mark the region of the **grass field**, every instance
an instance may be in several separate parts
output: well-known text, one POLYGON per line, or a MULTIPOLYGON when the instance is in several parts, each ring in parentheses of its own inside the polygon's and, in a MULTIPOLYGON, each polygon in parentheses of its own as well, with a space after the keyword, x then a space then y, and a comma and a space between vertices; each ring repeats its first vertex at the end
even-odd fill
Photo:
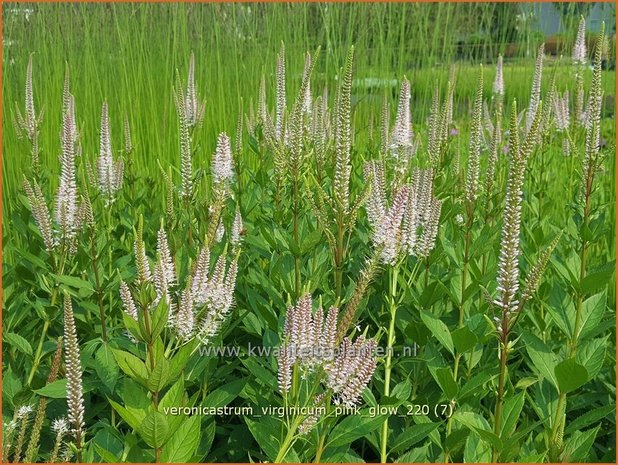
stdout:
POLYGON ((3 460, 111 462, 395 462, 614 462, 615 458, 615 81, 613 46, 597 54, 597 34, 588 34, 581 64, 573 64, 579 17, 571 10, 558 50, 539 61, 536 50, 544 38, 515 28, 516 4, 3 4, 2 104, 3 266, 3 460), (504 92, 496 88, 497 59, 514 43, 519 51, 503 60, 504 92), (201 415, 173 414, 170 408, 205 408, 201 415), (293 352, 306 348, 335 350, 334 356, 293 352), (587 114, 577 121, 579 94, 587 114), (319 412, 293 411, 293 407, 321 407, 319 412), (33 141, 37 142, 38 167, 32 163, 33 141), (28 62, 32 63, 31 96, 27 84, 28 62), (336 351, 353 347, 351 356, 336 351))

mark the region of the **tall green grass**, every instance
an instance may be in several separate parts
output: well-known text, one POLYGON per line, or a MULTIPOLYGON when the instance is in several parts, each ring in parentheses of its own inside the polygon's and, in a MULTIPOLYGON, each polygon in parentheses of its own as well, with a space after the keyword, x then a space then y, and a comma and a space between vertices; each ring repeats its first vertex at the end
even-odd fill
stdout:
MULTIPOLYGON (((487 92, 492 84, 494 56, 506 49, 519 5, 433 4, 165 4, 4 4, 3 15, 3 204, 3 221, 9 223, 22 175, 29 170, 29 143, 18 140, 10 125, 15 101, 22 105, 26 64, 30 53, 34 53, 34 103, 45 111, 40 137, 42 165, 50 173, 51 187, 55 187, 58 155, 60 148, 61 97, 65 66, 69 68, 84 156, 93 161, 97 152, 100 106, 105 99, 109 103, 114 145, 119 147, 124 114, 128 114, 137 148, 133 157, 138 174, 149 177, 159 176, 158 159, 165 166, 178 160, 177 127, 171 87, 177 69, 184 75, 191 50, 196 54, 196 78, 201 93, 208 100, 196 163, 205 163, 214 149, 217 134, 222 131, 234 133, 241 102, 246 113, 251 99, 256 106, 260 75, 266 75, 269 100, 274 98, 274 62, 281 40, 286 44, 288 74, 301 76, 305 51, 323 47, 313 80, 314 92, 319 92, 324 85, 335 88, 337 72, 351 43, 358 51, 355 64, 354 111, 356 138, 366 138, 371 118, 377 136, 382 97, 386 93, 394 106, 398 81, 405 75, 411 80, 413 120, 416 128, 424 126, 435 85, 444 90, 450 75, 456 78, 455 118, 465 131, 477 74, 476 65, 484 60, 487 92), (457 47, 476 31, 493 31, 477 38, 483 53, 473 52, 471 47, 457 47)), ((507 98, 527 102, 532 77, 529 72, 533 57, 508 61, 505 70, 507 98)), ((548 60, 543 87, 549 87, 549 75, 555 70, 558 84, 570 78, 568 51, 565 59, 548 60)), ((603 79, 607 96, 614 96, 615 74, 607 72, 603 79)))

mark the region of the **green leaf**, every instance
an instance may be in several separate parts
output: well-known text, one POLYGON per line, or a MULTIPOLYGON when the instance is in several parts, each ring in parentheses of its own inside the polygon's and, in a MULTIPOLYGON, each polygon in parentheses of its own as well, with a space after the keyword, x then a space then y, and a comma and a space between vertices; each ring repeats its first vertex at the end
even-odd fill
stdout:
POLYGON ((28 355, 32 356, 33 352, 32 348, 29 342, 23 337, 15 333, 5 332, 2 337, 14 348, 19 351, 28 355))
POLYGON ((101 382, 107 387, 110 392, 113 392, 114 387, 118 379, 119 372, 119 368, 114 358, 111 347, 107 343, 103 343, 95 354, 95 370, 101 382))
POLYGON ((327 445, 330 448, 349 444, 353 441, 366 435, 375 430, 384 423, 385 416, 373 416, 375 417, 352 415, 347 417, 335 426, 329 435, 327 445))
POLYGON ((145 417, 145 414, 140 416, 140 412, 134 410, 130 410, 110 399, 108 399, 110 403, 114 409, 121 417, 132 429, 137 430, 145 417))
POLYGON ((588 378, 588 373, 585 367, 580 364, 573 358, 560 362, 555 368, 555 372, 560 392, 565 394, 574 390, 575 390, 587 382, 588 378))
POLYGON ((503 445, 501 440, 495 434, 490 431, 490 427, 487 421, 481 415, 471 412, 456 411, 452 417, 454 421, 456 421, 469 429, 487 443, 498 450, 501 450, 503 445))
POLYGON ((585 462, 589 461, 589 453, 598 432, 601 427, 601 424, 595 428, 584 432, 576 431, 570 438, 565 441, 563 451, 561 458, 563 462, 577 463, 578 462, 585 462))
POLYGON ((579 346, 577 350, 576 359, 577 362, 585 367, 588 373, 588 380, 591 380, 597 377, 604 363, 608 337, 598 338, 589 340, 579 346))
POLYGON ((61 379, 48 384, 42 388, 38 389, 34 391, 41 396, 51 398, 57 399, 66 398, 67 394, 67 379, 61 379))
POLYGON ((226 384, 207 395, 202 404, 205 407, 222 407, 227 405, 235 399, 240 394, 246 383, 246 379, 239 379, 226 384))
POLYGON ((581 319, 579 327, 580 328, 579 333, 575 336, 579 340, 584 338, 589 334, 594 331, 602 319, 606 308, 607 300, 607 291, 603 291, 603 292, 592 296, 584 301, 581 310, 581 319))
POLYGON ((245 417, 245 421, 251 433, 255 439, 258 445, 271 461, 275 460, 279 451, 280 421, 271 417, 261 417, 258 421, 248 417, 245 417))
POLYGON ((144 419, 137 430, 140 435, 149 446, 153 448, 158 448, 162 446, 168 434, 168 423, 166 417, 162 414, 156 411, 151 411, 144 419))
POLYGON ((166 443, 161 452, 161 462, 166 463, 186 463, 192 458, 199 445, 200 439, 200 433, 201 419, 198 415, 187 417, 177 430, 166 443))
POLYGON ((441 388, 448 400, 456 398, 459 388, 454 378, 450 367, 436 369, 434 377, 441 388))
POLYGON ((111 349, 118 365, 123 372, 129 376, 135 379, 143 385, 147 387, 147 381, 149 376, 148 371, 144 363, 139 358, 128 352, 117 349, 111 349))
POLYGON ((507 399, 504 403, 502 416, 503 420, 501 425, 500 434, 500 438, 505 439, 509 437, 514 431, 523 407, 525 398, 525 390, 522 390, 517 394, 507 399))
MULTIPOLYGON (((565 430, 566 435, 579 431, 596 422, 608 418, 615 410, 615 405, 604 405, 606 406, 599 407, 593 410, 589 411, 570 422, 569 423, 565 430)), ((611 420, 613 420, 615 416, 611 415, 611 420)))
POLYGON ((422 440, 428 438, 426 437, 440 425, 439 421, 434 423, 423 423, 411 425, 395 438, 391 448, 391 453, 397 453, 407 449, 412 446, 413 446, 422 440))
POLYGON ((523 338, 526 346, 526 350, 531 360, 533 365, 540 374, 553 384, 553 386, 559 389, 558 384, 554 370, 558 362, 557 356, 539 339, 530 333, 524 333, 523 338))
POLYGON ((165 327, 167 323, 168 319, 168 306, 165 299, 160 299, 158 305, 154 310, 151 315, 151 340, 156 340, 165 327))
POLYGON ((196 346, 197 342, 195 339, 190 342, 182 346, 177 352, 169 361, 169 379, 174 379, 178 377, 184 369, 196 346))
POLYGON ((447 326, 440 320, 432 315, 425 312, 421 312, 420 315, 423 322, 440 343, 443 346, 452 354, 454 355, 454 346, 452 338, 447 326))
POLYGON ((467 326, 464 326, 452 332, 452 339, 457 352, 462 353, 468 351, 474 347, 478 340, 476 336, 467 326))
POLYGON ((147 382, 147 388, 152 392, 160 392, 167 384, 170 377, 169 363, 161 353, 161 356, 157 357, 156 358, 154 369, 149 370, 149 374, 147 382))
POLYGON ((79 291, 79 295, 82 297, 87 297, 94 293, 94 289, 89 281, 84 280, 73 276, 61 275, 52 275, 58 282, 75 289, 79 291))

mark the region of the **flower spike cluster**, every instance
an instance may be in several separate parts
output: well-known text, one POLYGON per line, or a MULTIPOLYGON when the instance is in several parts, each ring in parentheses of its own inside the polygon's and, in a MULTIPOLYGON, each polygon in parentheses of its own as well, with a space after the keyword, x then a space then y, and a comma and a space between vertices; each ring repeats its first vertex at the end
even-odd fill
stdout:
POLYGON ((123 177, 123 162, 121 158, 114 162, 112 153, 110 127, 109 120, 108 107, 107 102, 103 102, 101 117, 100 140, 100 146, 98 162, 98 169, 99 189, 107 198, 108 202, 112 201, 115 194, 121 188, 123 177))
POLYGON ((373 339, 367 340, 364 336, 360 336, 353 342, 345 337, 339 346, 336 342, 338 311, 337 307, 331 307, 327 313, 320 307, 313 313, 311 296, 307 294, 300 298, 294 306, 289 308, 286 317, 283 336, 284 344, 280 347, 278 359, 278 379, 280 392, 284 394, 289 392, 291 387, 293 366, 297 364, 306 373, 318 372, 321 368, 325 374, 324 385, 334 393, 334 403, 342 403, 349 406, 355 405, 359 401, 362 392, 373 376, 377 363, 375 352, 376 344, 373 339))
POLYGON ((65 347, 67 390, 68 417, 71 428, 71 432, 75 440, 77 448, 80 449, 83 440, 84 432, 84 405, 82 375, 82 371, 80 359, 80 352, 75 325, 75 321, 70 297, 65 294, 64 301, 64 333, 65 347))
POLYGON ((382 263, 393 265, 404 255, 409 255, 426 258, 435 245, 442 202, 433 196, 433 171, 429 169, 417 169, 413 171, 411 183, 403 186, 394 191, 391 206, 387 207, 383 168, 377 161, 370 161, 365 164, 365 174, 366 182, 370 184, 371 190, 367 203, 367 213, 372 229, 372 240, 375 248, 380 250, 380 259, 382 263))
MULTIPOLYGON (((163 298, 169 307, 168 318, 168 325, 182 341, 187 342, 195 338, 205 345, 215 337, 233 306, 234 300, 233 296, 236 282, 238 251, 228 267, 226 260, 226 254, 219 256, 212 270, 210 266, 211 262, 210 250, 206 247, 201 250, 187 278, 184 288, 179 288, 180 281, 165 231, 162 227, 157 234, 157 258, 152 274, 141 236, 141 224, 140 224, 134 246, 135 257, 138 271, 138 284, 151 283, 155 287, 156 297, 147 310, 154 309, 163 298)), ((138 311, 129 286, 121 281, 120 294, 125 313, 137 321, 138 311)))

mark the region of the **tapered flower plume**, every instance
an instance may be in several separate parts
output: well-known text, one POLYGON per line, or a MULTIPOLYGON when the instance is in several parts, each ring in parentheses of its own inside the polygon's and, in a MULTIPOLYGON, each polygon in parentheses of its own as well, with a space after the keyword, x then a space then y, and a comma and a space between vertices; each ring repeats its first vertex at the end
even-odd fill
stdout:
POLYGON ((109 203, 115 194, 122 184, 123 168, 122 159, 114 163, 112 152, 110 128, 107 102, 103 102, 101 116, 100 139, 100 146, 98 162, 98 171, 99 189, 107 198, 109 203))
POLYGON ((337 319, 338 309, 332 306, 326 317, 323 309, 319 308, 313 313, 311 296, 307 294, 299 299, 296 305, 288 309, 284 327, 284 347, 287 352, 287 361, 292 365, 298 361, 304 370, 312 371, 326 362, 333 359, 335 347, 335 338, 337 327, 337 319))
POLYGON ((200 125, 203 120, 205 108, 205 100, 200 101, 197 93, 195 81, 195 59, 193 51, 190 56, 186 90, 184 100, 184 112, 188 127, 193 128, 200 125))
POLYGON ((521 305, 532 298, 534 294, 540 285, 542 276, 551 256, 561 237, 562 233, 561 231, 549 245, 539 256, 537 261, 531 269, 525 281, 521 299, 521 305))
POLYGON ((533 81, 530 100, 526 116, 526 131, 529 131, 536 114, 540 101, 543 66, 544 52, 544 42, 538 48, 533 81))
POLYGON ((39 128, 42 121, 42 112, 37 116, 35 109, 33 93, 32 74, 32 53, 27 64, 25 91, 25 106, 23 115, 16 104, 15 111, 14 125, 17 132, 17 136, 20 138, 26 137, 30 142, 32 147, 32 163, 33 167, 37 168, 39 164, 39 155, 38 138, 39 128))
POLYGON ((391 152, 396 159, 400 155, 405 155, 403 152, 411 147, 413 135, 411 124, 410 109, 410 84, 408 80, 404 78, 401 85, 397 114, 395 122, 390 139, 390 146, 391 152))
POLYGON ((124 135, 125 154, 128 155, 132 153, 134 148, 133 146, 131 130, 128 114, 125 114, 124 123, 123 127, 124 135))
POLYGON ((233 224, 232 225, 230 237, 230 241, 234 247, 238 247, 241 242, 241 238, 243 227, 243 222, 239 207, 237 207, 233 224))
MULTIPOLYGON (((155 265, 153 278, 157 295, 157 304, 159 299, 165 297, 167 302, 170 303, 170 288, 176 284, 177 280, 175 267, 169 247, 167 237, 165 230, 161 227, 157 235, 157 261, 155 265)), ((170 312, 170 318, 172 317, 170 312)))
POLYGON ((144 241, 143 240, 143 218, 140 217, 136 233, 133 247, 138 277, 138 281, 140 285, 146 282, 152 281, 152 275, 149 261, 146 254, 144 241))
POLYGON ((520 274, 519 267, 521 215, 521 209, 525 171, 528 158, 537 144, 541 118, 540 111, 535 117, 526 138, 521 146, 519 142, 519 130, 517 122, 517 106, 515 101, 513 104, 509 132, 510 137, 509 142, 510 163, 508 174, 500 253, 498 261, 498 273, 497 282, 498 298, 493 302, 502 310, 501 330, 508 331, 508 325, 511 318, 520 307, 520 300, 518 295, 520 274))
POLYGON ((496 73, 495 78, 493 84, 493 93, 500 96, 504 95, 504 89, 503 66, 503 56, 499 54, 496 66, 496 73))
POLYGON ((123 305, 123 309, 127 315, 128 315, 136 321, 138 320, 138 315, 136 306, 130 290, 127 284, 123 281, 121 281, 120 288, 120 294, 123 305))
POLYGON ((604 23, 603 23, 595 49, 593 73, 587 112, 586 110, 586 134, 584 155, 582 163, 582 183, 583 185, 582 194, 585 199, 592 193, 594 177, 599 168, 600 134, 600 129, 603 91, 602 90, 601 72, 603 46, 604 40, 604 23))
POLYGON ((373 339, 366 340, 364 336, 359 336, 354 343, 349 338, 345 338, 338 350, 337 356, 332 363, 325 366, 325 370, 327 375, 326 385, 336 394, 335 403, 342 403, 347 406, 352 406, 358 403, 362 393, 372 377, 377 365, 377 360, 374 353, 377 345, 373 339))
POLYGON ((220 133, 218 139, 216 149, 212 158, 211 169, 214 185, 227 188, 233 177, 233 164, 230 140, 226 133, 220 133))
POLYGON ((344 70, 342 84, 339 90, 337 110, 337 123, 335 135, 335 161, 334 192, 338 207, 343 214, 347 214, 349 207, 349 181, 351 170, 350 158, 351 154, 351 102, 352 72, 354 52, 354 48, 352 46, 348 53, 344 70))
POLYGON ((286 80, 285 47, 282 41, 280 51, 277 57, 276 82, 276 98, 275 121, 275 138, 278 143, 284 143, 286 138, 286 128, 285 124, 286 110, 287 105, 286 100, 286 80))
POLYGON ((183 198, 190 199, 193 193, 193 173, 192 154, 190 130, 189 120, 188 120, 185 107, 183 104, 177 104, 177 110, 179 122, 180 149, 181 161, 181 194, 183 198))
POLYGON ((56 222, 59 226, 62 239, 72 239, 76 233, 77 203, 77 192, 75 167, 76 145, 76 128, 74 118, 74 103, 73 96, 68 96, 68 107, 63 116, 63 125, 61 141, 62 149, 60 157, 61 165, 61 170, 60 181, 56 197, 55 214, 55 218, 56 222))
POLYGON ((552 94, 552 102, 556 125, 556 129, 560 132, 568 130, 570 123, 569 100, 569 95, 567 90, 561 97, 555 90, 552 94))
POLYGON ((219 257, 211 274, 209 272, 210 253, 207 249, 203 249, 198 257, 191 282, 191 294, 194 307, 194 314, 195 328, 193 336, 198 337, 202 343, 206 344, 217 334, 233 306, 237 271, 237 259, 233 260, 226 271, 226 260, 224 255, 219 257))
POLYGON ((64 333, 67 386, 68 417, 71 428, 71 432, 75 440, 75 444, 78 450, 81 450, 84 432, 84 405, 81 362, 80 361, 80 352, 75 325, 74 317, 71 300, 69 296, 65 294, 64 301, 64 333))
POLYGON ((23 187, 29 201, 33 216, 41 234, 46 249, 49 253, 53 250, 56 244, 54 237, 50 214, 46 201, 38 184, 35 180, 34 180, 32 186, 24 176, 23 187))
POLYGON ((431 162, 432 167, 436 168, 440 158, 440 133, 439 129, 440 125, 440 96, 438 87, 436 86, 434 90, 428 121, 428 144, 427 148, 431 162))
POLYGON ((402 229, 402 222, 406 208, 410 191, 408 185, 402 187, 395 193, 392 204, 377 229, 374 230, 373 239, 374 246, 381 249, 381 262, 388 264, 395 264, 400 256, 403 232, 402 229))
POLYGON ((576 39, 573 47, 572 56, 573 62, 577 64, 586 64, 588 60, 587 56, 586 39, 586 29, 585 20, 583 16, 581 16, 579 23, 576 39))
POLYGON ((403 221, 402 251, 408 255, 426 258, 434 247, 437 235, 442 202, 433 196, 433 170, 415 169, 412 175, 410 190, 403 221))
POLYGON ((482 93, 483 87, 483 73, 481 68, 472 117, 470 136, 468 162, 468 168, 466 173, 465 190, 465 195, 467 202, 474 203, 478 195, 480 157, 482 138, 482 111, 483 97, 482 93))
POLYGON ((375 230, 381 225, 386 214, 386 188, 383 165, 380 161, 373 160, 366 162, 364 168, 364 172, 365 182, 370 184, 370 194, 366 203, 366 207, 368 218, 373 229, 375 230))
POLYGON ((284 394, 290 391, 292 379, 292 369, 293 361, 291 352, 288 346, 283 346, 280 348, 279 355, 277 360, 278 366, 278 384, 280 392, 284 394))
POLYGON ((61 418, 57 418, 52 422, 51 429, 54 434, 55 438, 54 446, 51 453, 49 462, 53 463, 57 462, 59 453, 63 442, 63 440, 67 433, 69 433, 69 427, 68 420, 63 417, 61 418))
POLYGON ((302 102, 302 110, 304 114, 310 117, 312 114, 312 105, 311 88, 309 79, 313 66, 311 54, 307 51, 304 68, 302 80, 307 82, 303 89, 302 102))

